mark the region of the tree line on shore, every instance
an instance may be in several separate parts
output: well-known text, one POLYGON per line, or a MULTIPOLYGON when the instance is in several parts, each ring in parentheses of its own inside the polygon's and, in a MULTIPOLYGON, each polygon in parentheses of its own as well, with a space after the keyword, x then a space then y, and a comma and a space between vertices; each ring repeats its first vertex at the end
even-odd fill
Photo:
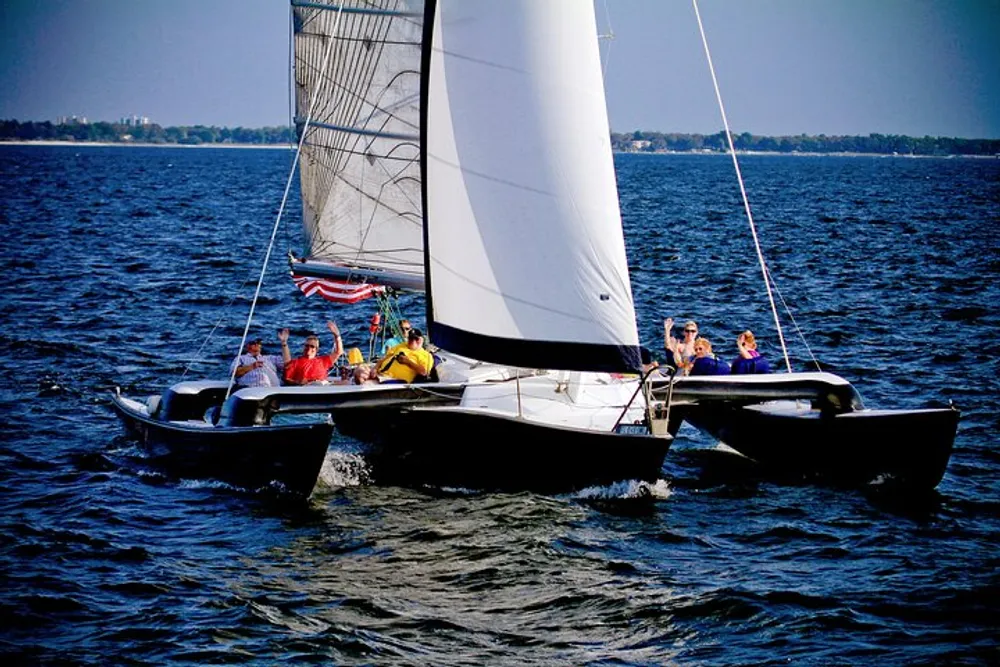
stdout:
POLYGON ((0 140, 101 142, 110 143, 141 143, 191 145, 210 144, 248 144, 253 145, 288 144, 293 141, 293 132, 290 127, 230 128, 203 125, 162 127, 158 124, 130 125, 106 122, 54 124, 48 121, 40 122, 30 121, 21 123, 15 120, 0 120, 0 140))
MULTIPOLYGON (((59 141, 195 145, 212 144, 272 145, 289 144, 295 140, 292 127, 232 128, 199 125, 163 127, 157 124, 133 125, 106 122, 54 124, 50 122, 0 120, 0 141, 59 141)), ((1000 140, 873 134, 865 136, 830 136, 824 135, 762 136, 744 132, 732 135, 735 150, 786 153, 852 153, 916 155, 925 156, 965 155, 969 156, 1000 155, 1000 140)), ((710 135, 636 131, 628 133, 610 133, 612 148, 618 152, 724 152, 729 149, 724 130, 710 135)))
MULTIPOLYGON (((746 132, 732 135, 734 148, 739 151, 790 153, 846 153, 935 156, 960 155, 971 156, 1000 155, 1000 140, 938 137, 925 136, 920 138, 898 135, 870 134, 866 136, 829 136, 822 134, 815 136, 805 135, 772 137, 755 135, 746 132)), ((623 152, 724 152, 729 150, 725 131, 710 135, 636 131, 631 133, 611 133, 612 149, 623 152)))

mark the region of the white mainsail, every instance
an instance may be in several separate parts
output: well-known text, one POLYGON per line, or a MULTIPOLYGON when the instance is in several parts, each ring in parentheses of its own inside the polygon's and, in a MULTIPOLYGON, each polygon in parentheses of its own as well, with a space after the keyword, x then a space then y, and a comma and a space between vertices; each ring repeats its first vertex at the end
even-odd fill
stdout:
POLYGON ((420 75, 423 2, 399 0, 291 0, 293 14, 296 127, 300 134, 305 131, 300 158, 303 223, 308 247, 304 264, 295 263, 295 273, 302 275, 350 277, 373 280, 381 284, 422 289, 424 269, 419 158, 420 75))
POLYGON ((461 0, 429 3, 427 21, 433 11, 433 38, 426 89, 425 223, 428 254, 428 324, 434 343, 449 351, 487 361, 526 367, 594 371, 638 368, 638 337, 619 208, 593 6, 589 0, 461 0))

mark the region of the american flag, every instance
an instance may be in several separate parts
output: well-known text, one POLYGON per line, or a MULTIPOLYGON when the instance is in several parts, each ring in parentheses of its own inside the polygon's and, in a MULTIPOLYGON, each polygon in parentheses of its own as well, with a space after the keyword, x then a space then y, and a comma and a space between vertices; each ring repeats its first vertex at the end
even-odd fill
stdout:
POLYGON ((321 278, 301 276, 292 274, 292 279, 303 293, 307 296, 318 294, 325 299, 335 302, 351 304, 371 297, 386 290, 384 286, 365 283, 351 283, 321 278))

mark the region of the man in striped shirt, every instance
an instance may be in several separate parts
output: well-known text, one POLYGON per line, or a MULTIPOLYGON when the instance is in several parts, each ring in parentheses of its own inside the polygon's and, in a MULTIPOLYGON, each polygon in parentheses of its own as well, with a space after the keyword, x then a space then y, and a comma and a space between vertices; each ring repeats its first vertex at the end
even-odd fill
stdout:
POLYGON ((275 387, 281 385, 281 379, 285 365, 291 358, 287 343, 290 331, 286 328, 280 331, 278 336, 282 349, 282 356, 274 355, 264 355, 262 351, 263 339, 256 338, 247 342, 246 347, 246 352, 235 359, 230 369, 231 376, 235 371, 236 384, 240 387, 275 387))

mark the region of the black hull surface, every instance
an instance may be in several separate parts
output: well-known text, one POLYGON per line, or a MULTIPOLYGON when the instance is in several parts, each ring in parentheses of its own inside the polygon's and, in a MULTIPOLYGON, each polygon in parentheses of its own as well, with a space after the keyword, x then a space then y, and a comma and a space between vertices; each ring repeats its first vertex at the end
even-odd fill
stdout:
POLYGON ((316 483, 332 435, 333 423, 317 422, 268 426, 216 427, 181 421, 161 421, 132 408, 115 394, 112 403, 127 431, 141 442, 149 453, 150 462, 167 473, 182 478, 219 480, 245 489, 256 490, 276 482, 294 494, 309 495, 316 483))
POLYGON ((661 477, 663 462, 673 439, 643 435, 628 435, 546 425, 501 414, 450 408, 397 408, 381 410, 373 408, 336 410, 333 417, 339 432, 370 444, 367 458, 374 479, 378 484, 419 485, 505 491, 529 490, 544 493, 560 493, 627 480, 653 482, 661 477))
POLYGON ((918 410, 863 410, 838 414, 825 414, 818 410, 792 410, 782 404, 747 406, 708 402, 688 409, 684 417, 691 424, 772 471, 813 477, 840 484, 861 485, 876 483, 917 492, 932 490, 940 483, 951 455, 960 412, 953 408, 918 410))

